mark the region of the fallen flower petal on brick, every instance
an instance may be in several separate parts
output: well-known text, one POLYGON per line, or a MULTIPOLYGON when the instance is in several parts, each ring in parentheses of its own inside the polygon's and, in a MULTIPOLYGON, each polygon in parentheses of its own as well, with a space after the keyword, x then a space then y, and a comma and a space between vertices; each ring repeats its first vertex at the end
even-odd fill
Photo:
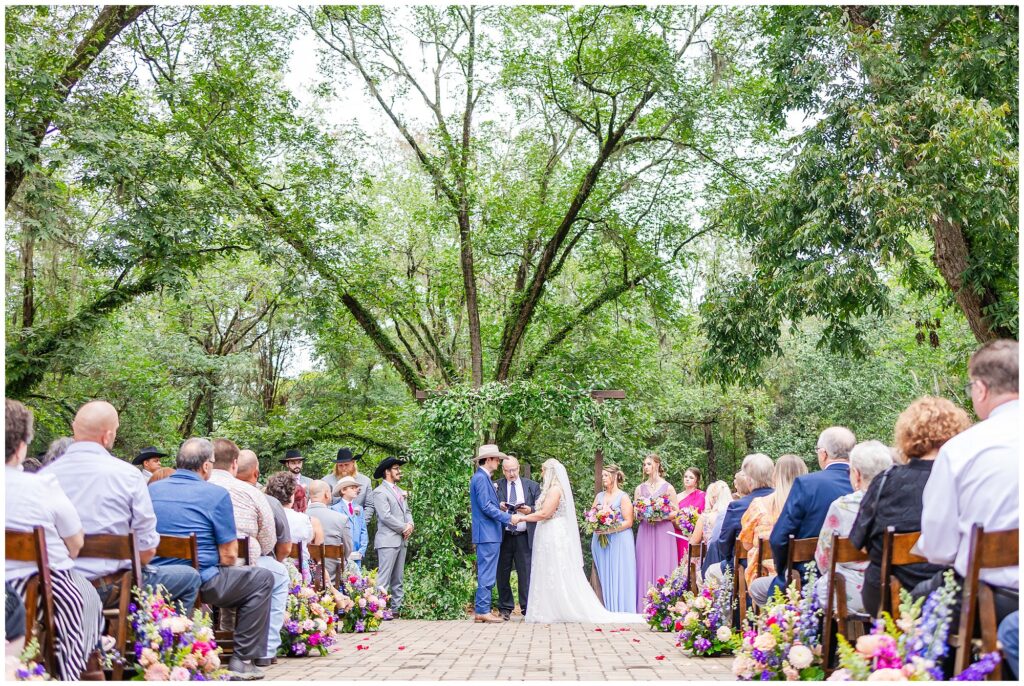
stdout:
POLYGON ((665 656, 663 655, 658 655, 654 657, 655 660, 659 660, 660 661, 665 659, 665 656))

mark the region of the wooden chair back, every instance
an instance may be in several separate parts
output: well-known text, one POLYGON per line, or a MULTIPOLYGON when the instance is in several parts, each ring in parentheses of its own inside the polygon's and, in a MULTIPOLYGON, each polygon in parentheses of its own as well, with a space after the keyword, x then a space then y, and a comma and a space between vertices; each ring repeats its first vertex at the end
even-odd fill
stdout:
POLYGON ((760 577, 765 575, 764 566, 763 561, 773 559, 769 538, 755 538, 755 544, 758 550, 758 555, 756 571, 756 576, 760 577))
POLYGON ((910 552, 919 539, 920 532, 895 533, 895 527, 889 526, 883 535, 883 547, 880 574, 880 601, 878 614, 880 618, 883 611, 887 611, 896 620, 899 616, 899 598, 901 585, 898 579, 894 574, 894 567, 907 564, 926 563, 927 559, 910 552))
POLYGON ((302 545, 294 544, 289 554, 289 557, 298 561, 301 567, 302 559, 302 550, 304 550, 311 563, 316 562, 319 567, 319 573, 314 570, 311 574, 311 580, 314 588, 318 591, 322 591, 324 587, 324 573, 323 565, 324 555, 323 544, 316 545, 308 544, 302 545))
POLYGON ((828 583, 826 601, 823 614, 823 628, 822 655, 826 665, 826 674, 831 673, 829 662, 832 647, 837 629, 841 629, 845 637, 852 640, 854 632, 851 625, 855 623, 862 624, 871 622, 871 616, 860 614, 851 614, 848 607, 845 578, 837 572, 837 565, 845 563, 865 562, 869 560, 867 553, 855 547, 847 537, 841 537, 834 530, 831 534, 831 544, 828 568, 828 583))
MULTIPOLYGON (((966 574, 963 583, 963 590, 954 674, 960 674, 970 665, 976 616, 980 620, 981 638, 981 649, 984 654, 998 649, 995 601, 992 587, 980 581, 981 569, 995 569, 1019 565, 1019 529, 991 532, 986 532, 981 525, 976 524, 972 526, 966 574)), ((1002 680, 1001 666, 997 664, 995 670, 988 675, 987 680, 1002 680)))
POLYGON ((738 535, 734 543, 733 566, 733 606, 738 609, 740 618, 744 617, 744 609, 746 605, 747 591, 745 575, 744 573, 745 569, 740 563, 748 559, 747 551, 738 535))
POLYGON ((787 555, 786 572, 790 583, 795 582, 798 589, 802 589, 802 579, 800 574, 795 565, 809 562, 813 562, 818 540, 817 537, 801 539, 796 539, 792 533, 789 537, 789 543, 787 555))
MULTIPOLYGON (((134 533, 131 532, 125 535, 111 534, 90 534, 85 536, 84 544, 79 554, 79 558, 91 558, 122 561, 130 560, 130 567, 122 572, 118 584, 118 602, 115 608, 104 608, 102 612, 106 625, 106 632, 114 637, 116 649, 121 655, 125 654, 128 639, 129 611, 133 587, 142 588, 142 567, 134 533)), ((112 680, 119 681, 124 679, 124 663, 115 661, 112 666, 112 680)))
POLYGON ((238 550, 237 555, 239 560, 241 560, 243 565, 249 565, 254 564, 254 560, 251 559, 250 554, 250 536, 246 535, 238 538, 238 550))
MULTIPOLYGON (((49 673, 57 679, 61 676, 57 669, 56 652, 56 637, 53 589, 46 545, 45 529, 41 526, 37 526, 30 532, 5 530, 5 556, 8 561, 30 562, 36 564, 37 572, 27 583, 25 590, 26 625, 25 636, 25 644, 32 640, 38 615, 43 636, 40 641, 41 660, 45 665, 49 673)), ((64 675, 64 679, 76 679, 79 675, 64 675)))
POLYGON ((703 543, 699 544, 691 544, 687 543, 686 550, 683 562, 687 571, 687 577, 688 589, 692 591, 697 591, 696 580, 696 570, 697 560, 701 558, 701 554, 703 547, 703 543))
POLYGON ((159 543, 156 550, 156 556, 167 558, 171 558, 185 560, 190 562, 194 569, 199 570, 198 546, 196 535, 193 533, 186 537, 180 537, 161 534, 159 543))
POLYGON ((329 561, 338 563, 335 575, 331 582, 335 588, 339 588, 342 574, 344 573, 349 552, 344 545, 338 545, 322 544, 322 548, 324 567, 323 566, 324 585, 326 585, 327 576, 327 562, 329 561))

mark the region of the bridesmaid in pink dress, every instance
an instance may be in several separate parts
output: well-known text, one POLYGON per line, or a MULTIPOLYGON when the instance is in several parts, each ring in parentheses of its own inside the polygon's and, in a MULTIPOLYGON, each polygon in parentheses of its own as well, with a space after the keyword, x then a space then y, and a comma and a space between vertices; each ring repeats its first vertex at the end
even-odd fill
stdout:
MULTIPOLYGON (((696 508, 698 513, 703 513, 705 506, 705 492, 700 490, 701 472, 698 467, 690 467, 684 472, 683 485, 683 490, 678 503, 679 511, 688 506, 696 508)), ((675 539, 677 546, 678 562, 682 562, 685 558, 687 542, 681 539, 675 539)))
MULTIPOLYGON (((660 577, 668 577, 678 565, 675 542, 676 539, 666 533, 673 530, 674 525, 669 518, 655 523, 640 522, 636 539, 637 591, 637 612, 642 613, 644 609, 644 599, 648 589, 660 577)), ((676 503, 677 499, 674 488, 664 478, 665 471, 660 457, 656 453, 652 453, 644 459, 643 470, 646 480, 635 489, 634 499, 656 496, 667 495, 671 503, 676 503)), ((674 517, 677 510, 673 509, 670 517, 674 517)))

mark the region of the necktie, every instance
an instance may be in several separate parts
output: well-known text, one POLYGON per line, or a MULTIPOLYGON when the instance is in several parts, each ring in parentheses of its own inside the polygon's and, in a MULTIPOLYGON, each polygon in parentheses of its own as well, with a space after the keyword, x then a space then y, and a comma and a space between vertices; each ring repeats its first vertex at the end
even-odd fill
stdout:
POLYGON ((511 493, 509 497, 509 503, 516 504, 518 500, 516 490, 516 481, 512 481, 510 484, 510 489, 511 493))
POLYGON ((354 515, 354 511, 353 506, 351 502, 349 502, 349 509, 350 515, 354 515))
MULTIPOLYGON (((512 481, 510 484, 510 489, 509 502, 511 506, 517 504, 518 499, 516 491, 516 482, 512 481)), ((508 527, 509 531, 517 531, 517 526, 510 523, 508 527)), ((514 510, 510 508, 510 514, 514 514, 514 510)))

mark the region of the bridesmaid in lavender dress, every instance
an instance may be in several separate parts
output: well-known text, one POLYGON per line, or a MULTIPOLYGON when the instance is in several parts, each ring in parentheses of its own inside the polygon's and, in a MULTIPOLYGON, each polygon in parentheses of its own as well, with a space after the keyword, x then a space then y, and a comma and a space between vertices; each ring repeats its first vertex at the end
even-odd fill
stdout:
MULTIPOLYGON (((705 506, 705 492, 700 489, 701 471, 696 467, 691 466, 685 471, 683 481, 683 491, 679 498, 678 507, 680 511, 687 507, 694 507, 699 514, 704 512, 705 506)), ((678 558, 681 563, 685 558, 688 542, 682 539, 676 539, 678 558)))
MULTIPOLYGON (((637 612, 643 612, 644 598, 649 587, 654 584, 659 577, 667 577, 674 571, 678 564, 675 538, 667 534, 675 529, 671 519, 652 523, 640 521, 636 542, 637 584, 637 612)), ((675 505, 677 498, 674 488, 663 478, 665 473, 660 456, 652 452, 644 459, 643 470, 646 480, 635 489, 634 499, 667 495, 673 506, 671 517, 678 511, 675 505)))

